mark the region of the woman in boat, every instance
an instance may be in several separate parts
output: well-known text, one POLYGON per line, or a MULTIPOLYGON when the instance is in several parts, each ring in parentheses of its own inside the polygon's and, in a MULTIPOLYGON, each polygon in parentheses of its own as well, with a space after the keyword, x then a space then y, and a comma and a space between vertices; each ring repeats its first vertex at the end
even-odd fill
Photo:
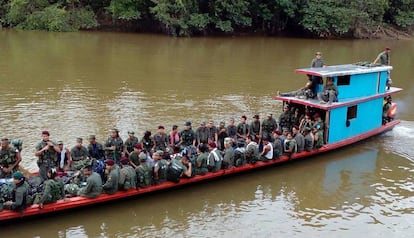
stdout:
POLYGON ((311 118, 311 115, 310 114, 306 114, 304 118, 301 121, 299 126, 299 130, 302 134, 304 133, 304 129, 307 128, 312 128, 313 126, 313 122, 311 118))
POLYGON ((34 204, 39 204, 39 208, 42 209, 44 204, 52 203, 64 198, 65 197, 64 186, 62 180, 59 178, 57 178, 57 170, 54 168, 52 168, 48 170, 47 175, 48 179, 43 182, 43 189, 44 187, 42 194, 36 196, 34 200, 34 204))
POLYGON ((286 140, 284 142, 284 152, 289 156, 297 152, 297 143, 295 139, 293 137, 291 132, 288 132, 286 138, 286 140))
POLYGON ((151 136, 151 132, 149 131, 145 131, 144 135, 141 140, 141 142, 145 151, 149 153, 152 153, 154 151, 155 145, 154 141, 151 136))

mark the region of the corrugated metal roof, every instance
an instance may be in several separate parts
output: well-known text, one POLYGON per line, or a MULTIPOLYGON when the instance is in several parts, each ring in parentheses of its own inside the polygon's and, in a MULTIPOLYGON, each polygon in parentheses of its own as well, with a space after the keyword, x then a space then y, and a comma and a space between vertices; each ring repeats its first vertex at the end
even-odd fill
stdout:
POLYGON ((385 71, 392 70, 392 66, 387 66, 368 64, 363 65, 357 64, 345 64, 343 65, 339 65, 329 66, 321 68, 310 68, 296 69, 295 72, 317 76, 326 77, 339 76, 348 75, 363 74, 375 72, 380 72, 385 71))

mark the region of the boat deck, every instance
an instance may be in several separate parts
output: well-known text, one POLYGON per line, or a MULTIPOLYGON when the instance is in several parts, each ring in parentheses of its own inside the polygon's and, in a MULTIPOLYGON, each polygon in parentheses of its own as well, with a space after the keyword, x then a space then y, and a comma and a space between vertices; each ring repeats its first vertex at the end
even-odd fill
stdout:
POLYGON ((382 98, 388 95, 390 95, 401 92, 402 88, 392 87, 384 93, 382 93, 375 95, 367 97, 352 98, 346 99, 340 102, 335 102, 331 104, 321 104, 319 100, 317 99, 305 99, 296 97, 278 96, 274 96, 273 99, 283 101, 289 103, 295 103, 325 110, 329 110, 335 108, 347 106, 352 105, 366 101, 378 98, 382 98))

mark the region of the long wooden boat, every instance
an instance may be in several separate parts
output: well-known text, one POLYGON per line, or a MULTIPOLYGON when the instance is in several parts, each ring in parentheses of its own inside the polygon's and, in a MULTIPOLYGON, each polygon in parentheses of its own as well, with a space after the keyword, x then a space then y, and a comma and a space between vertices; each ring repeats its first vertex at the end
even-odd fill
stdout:
MULTIPOLYGON (((58 212, 117 200, 125 198, 137 197, 141 195, 223 177, 229 175, 255 170, 260 168, 267 167, 293 160, 308 158, 312 156, 334 150, 371 137, 390 130, 401 121, 396 119, 386 123, 382 123, 382 117, 383 97, 400 92, 403 89, 392 87, 386 90, 386 80, 392 67, 386 66, 337 65, 324 68, 309 68, 296 70, 296 72, 320 77, 324 80, 328 78, 333 78, 340 92, 338 101, 329 105, 320 103, 314 99, 304 99, 293 97, 274 96, 275 99, 299 108, 312 108, 322 116, 326 124, 325 140, 326 144, 320 148, 307 152, 296 153, 291 156, 282 156, 278 159, 267 162, 260 162, 218 171, 196 176, 192 178, 182 178, 178 183, 168 182, 143 188, 120 191, 112 195, 102 194, 96 198, 74 197, 63 199, 51 204, 46 204, 43 209, 39 209, 38 205, 32 205, 20 213, 7 210, 0 211, 0 222, 58 212), (353 113, 348 112, 353 109, 353 113)), ((322 90, 321 86, 318 91, 322 90)))

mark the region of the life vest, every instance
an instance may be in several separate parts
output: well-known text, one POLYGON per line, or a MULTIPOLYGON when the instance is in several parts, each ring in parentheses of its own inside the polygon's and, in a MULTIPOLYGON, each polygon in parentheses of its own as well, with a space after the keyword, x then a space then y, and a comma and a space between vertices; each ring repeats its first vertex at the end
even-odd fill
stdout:
POLYGON ((397 112, 397 104, 393 102, 392 102, 390 107, 387 113, 387 117, 391 117, 391 118, 396 116, 397 112))

